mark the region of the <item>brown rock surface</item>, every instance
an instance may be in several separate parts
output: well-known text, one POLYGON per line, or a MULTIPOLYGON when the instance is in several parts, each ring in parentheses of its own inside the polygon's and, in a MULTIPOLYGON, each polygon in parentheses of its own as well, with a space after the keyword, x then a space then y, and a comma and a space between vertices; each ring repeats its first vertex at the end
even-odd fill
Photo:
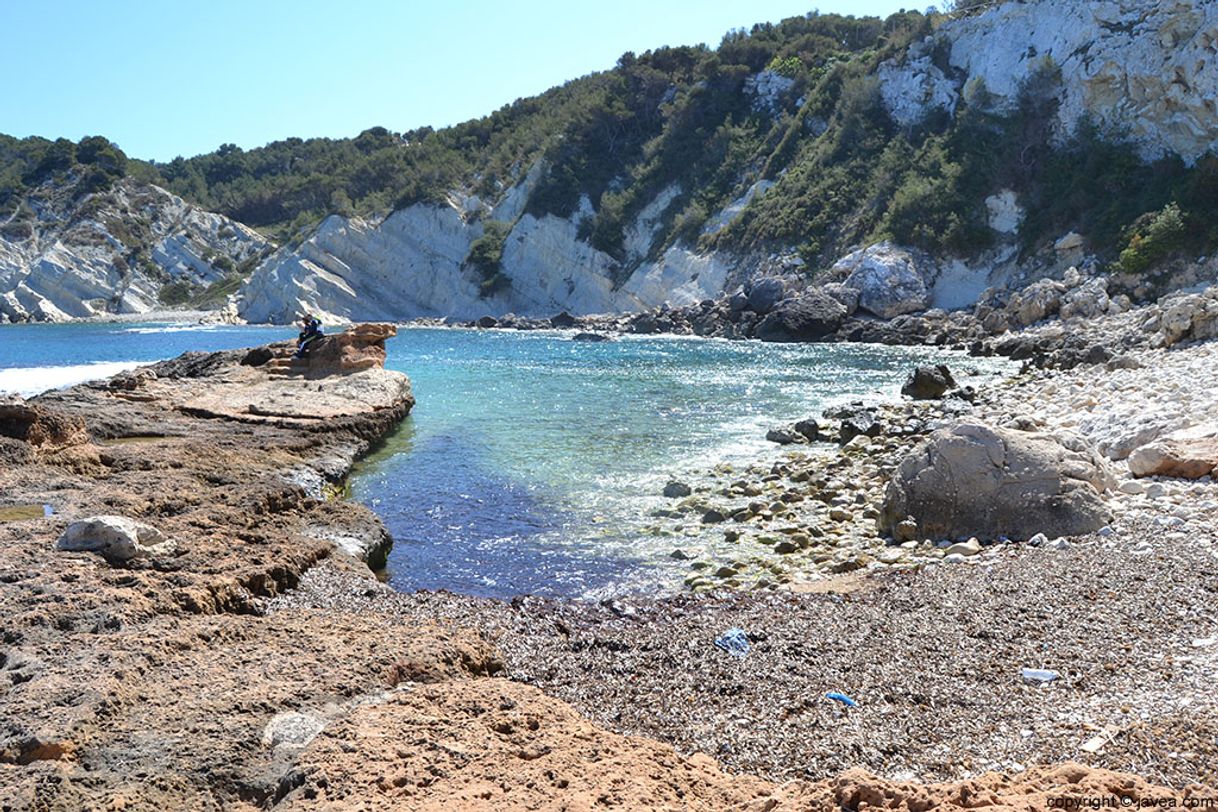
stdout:
POLYGON ((1135 477, 1161 476, 1197 479, 1211 474, 1218 466, 1218 426, 1207 425, 1178 432, 1136 449, 1129 455, 1128 462, 1131 472, 1135 477))

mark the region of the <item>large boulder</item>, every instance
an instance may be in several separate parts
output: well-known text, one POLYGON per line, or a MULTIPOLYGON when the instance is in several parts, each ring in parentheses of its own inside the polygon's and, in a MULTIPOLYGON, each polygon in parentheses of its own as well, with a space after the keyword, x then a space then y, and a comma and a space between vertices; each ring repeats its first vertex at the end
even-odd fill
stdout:
POLYGON ((1218 336, 1218 287, 1212 287, 1202 293, 1177 295, 1166 298, 1158 306, 1159 314, 1157 323, 1159 345, 1166 347, 1187 340, 1201 340, 1218 336))
POLYGON ((787 291, 785 281, 775 277, 767 277, 752 282, 747 288, 747 307, 758 314, 765 315, 772 311, 779 302, 786 298, 787 291))
POLYGON ((1108 285, 1107 280, 1103 278, 1094 278, 1069 291, 1063 298, 1060 308, 1060 314, 1063 319, 1074 317, 1093 318, 1107 312, 1109 306, 1108 285))
POLYGON ((846 308, 835 299, 817 290, 810 290, 797 297, 781 301, 756 327, 755 336, 763 341, 776 342, 797 342, 817 340, 835 332, 841 325, 846 316, 846 308))
POLYGON ((858 309, 884 319, 890 319, 900 315, 926 310, 930 303, 930 282, 933 277, 932 261, 922 254, 885 241, 854 252, 840 259, 830 271, 834 278, 846 277, 841 284, 858 292, 858 309))
POLYGON ((174 551, 174 543, 166 539, 160 531, 150 526, 122 516, 102 515, 73 522, 58 539, 57 548, 63 551, 84 551, 95 552, 112 561, 123 562, 136 558, 170 554, 174 551))
POLYGON ((893 535, 901 522, 914 521, 919 538, 1026 539, 1040 532, 1051 537, 1090 533, 1111 521, 1101 495, 1115 484, 1102 458, 1081 438, 1073 434, 1051 435, 992 427, 974 422, 962 422, 935 432, 900 464, 888 486, 879 522, 881 532, 893 535))
POLYGON ((1040 280, 1012 294, 1009 299, 1006 308, 1008 320, 1019 326, 1028 326, 1060 311, 1066 286, 1060 282, 1052 280, 1040 280))
POLYGON ((846 316, 852 316, 858 309, 860 295, 859 290, 840 283, 828 283, 818 288, 823 292, 827 294, 842 304, 846 309, 846 316))
POLYGON ((1196 479, 1212 474, 1218 466, 1218 425, 1204 425, 1176 432, 1134 450, 1128 458, 1129 469, 1135 477, 1162 476, 1196 479))

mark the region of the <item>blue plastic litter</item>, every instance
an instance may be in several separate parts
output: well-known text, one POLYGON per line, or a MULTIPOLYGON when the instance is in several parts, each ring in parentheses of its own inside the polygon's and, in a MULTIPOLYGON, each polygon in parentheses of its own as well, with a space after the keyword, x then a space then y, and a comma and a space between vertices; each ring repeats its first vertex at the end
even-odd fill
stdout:
POLYGON ((750 645, 745 631, 739 628, 732 628, 714 640, 714 645, 736 657, 741 658, 747 655, 750 650, 750 645))
POLYGON ((829 692, 825 694, 825 698, 839 702, 849 707, 853 708, 858 706, 856 701, 844 694, 839 692, 829 692))

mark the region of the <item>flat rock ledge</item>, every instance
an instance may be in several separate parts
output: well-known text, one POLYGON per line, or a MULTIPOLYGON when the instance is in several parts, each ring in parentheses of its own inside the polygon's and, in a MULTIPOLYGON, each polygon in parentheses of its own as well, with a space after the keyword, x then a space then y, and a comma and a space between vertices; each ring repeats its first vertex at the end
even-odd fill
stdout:
POLYGON ((248 810, 261 809, 620 809, 775 810, 861 807, 963 809, 984 794, 990 809, 1024 809, 1038 800, 1120 793, 1142 801, 1185 796, 1130 776, 1073 765, 941 785, 886 781, 856 770, 826 781, 780 783, 725 772, 706 754, 682 755, 664 743, 612 733, 534 687, 505 680, 499 654, 476 633, 350 603, 267 612, 268 599, 290 593, 319 562, 348 574, 360 596, 387 593, 363 560, 382 556, 388 537, 376 516, 360 505, 325 497, 358 457, 395 429, 414 403, 406 376, 383 369, 384 345, 393 327, 365 326, 332 338, 306 363, 293 363, 289 344, 244 351, 190 354, 99 382, 0 407, 0 491, 6 504, 46 506, 41 516, 17 510, 0 526, 0 809, 248 810))

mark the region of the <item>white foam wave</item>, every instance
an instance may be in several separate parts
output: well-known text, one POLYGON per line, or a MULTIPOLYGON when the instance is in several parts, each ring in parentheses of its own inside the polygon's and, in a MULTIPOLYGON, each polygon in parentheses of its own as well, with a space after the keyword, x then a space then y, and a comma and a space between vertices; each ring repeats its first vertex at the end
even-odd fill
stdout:
POLYGON ((67 387, 76 384, 108 377, 137 367, 149 362, 131 361, 120 361, 116 362, 95 362, 86 364, 43 367, 21 367, 0 369, 0 393, 13 394, 29 397, 49 390, 67 387))
POLYGON ((221 325, 212 325, 186 324, 184 325, 152 326, 125 328, 122 332, 138 334, 152 334, 186 332, 214 332, 221 329, 221 325))

